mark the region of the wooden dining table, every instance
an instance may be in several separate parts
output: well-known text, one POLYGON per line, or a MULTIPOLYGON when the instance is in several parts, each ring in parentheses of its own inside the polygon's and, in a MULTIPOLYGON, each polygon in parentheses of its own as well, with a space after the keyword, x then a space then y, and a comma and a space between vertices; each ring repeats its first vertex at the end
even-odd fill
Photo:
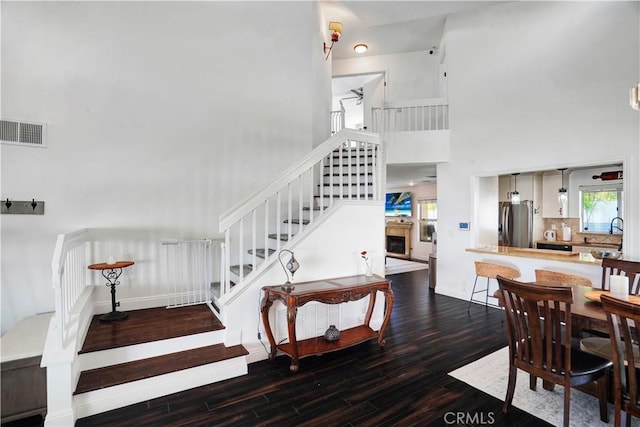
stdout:
POLYGON ((609 332, 607 322, 607 318, 601 304, 584 295, 596 291, 600 291, 600 289, 595 289, 591 287, 576 285, 564 285, 571 286, 573 290, 573 303, 571 307, 572 335, 577 337, 581 336, 581 331, 587 330, 600 332, 608 335, 609 332))

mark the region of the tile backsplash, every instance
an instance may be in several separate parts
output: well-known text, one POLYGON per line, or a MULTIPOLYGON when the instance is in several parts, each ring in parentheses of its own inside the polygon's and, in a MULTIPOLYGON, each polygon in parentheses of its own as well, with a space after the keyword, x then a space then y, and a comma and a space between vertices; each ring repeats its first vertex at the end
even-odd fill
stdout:
POLYGON ((590 243, 599 243, 620 244, 622 236, 619 234, 614 234, 612 235, 608 234, 594 233, 580 232, 580 218, 544 218, 544 229, 547 230, 552 229, 552 225, 555 224, 558 231, 558 240, 561 240, 562 227, 562 223, 564 223, 572 229, 571 241, 576 243, 580 242, 581 243, 586 241, 590 243))

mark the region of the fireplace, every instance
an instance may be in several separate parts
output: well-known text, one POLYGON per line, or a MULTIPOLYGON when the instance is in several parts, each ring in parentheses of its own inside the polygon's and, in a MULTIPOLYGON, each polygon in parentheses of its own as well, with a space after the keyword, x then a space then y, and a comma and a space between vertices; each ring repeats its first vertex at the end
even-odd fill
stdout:
POLYGON ((404 254, 406 246, 405 243, 405 236, 386 236, 386 247, 388 252, 395 253, 404 254))
POLYGON ((411 256, 411 239, 412 223, 406 222, 388 222, 386 225, 386 252, 388 256, 409 259, 411 256))

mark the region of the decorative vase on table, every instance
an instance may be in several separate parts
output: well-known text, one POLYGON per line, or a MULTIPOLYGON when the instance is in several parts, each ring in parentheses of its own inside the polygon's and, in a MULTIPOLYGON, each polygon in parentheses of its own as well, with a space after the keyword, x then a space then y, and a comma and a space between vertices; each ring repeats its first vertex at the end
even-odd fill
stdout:
POLYGON ((340 336, 340 331, 334 326, 336 325, 330 325, 328 329, 325 331, 324 336, 325 339, 330 342, 334 342, 338 340, 340 336))
POLYGON ((361 254, 362 259, 365 261, 366 271, 365 275, 368 277, 370 277, 373 275, 372 270, 372 268, 369 262, 369 257, 368 259, 367 251, 362 251, 361 254))
POLYGON ((369 277, 373 276, 373 274, 371 266, 367 262, 366 269, 366 273, 365 273, 367 277, 369 277))

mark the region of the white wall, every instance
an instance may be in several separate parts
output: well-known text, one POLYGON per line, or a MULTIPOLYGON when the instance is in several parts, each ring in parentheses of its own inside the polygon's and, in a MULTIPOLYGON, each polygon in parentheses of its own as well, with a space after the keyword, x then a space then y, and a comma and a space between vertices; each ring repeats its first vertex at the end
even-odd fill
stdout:
MULTIPOLYGON (((420 242, 418 207, 418 202, 426 200, 437 200, 437 185, 434 183, 425 183, 420 185, 401 187, 387 188, 386 192, 410 192, 412 195, 412 215, 409 219, 413 224, 411 232, 411 258, 424 260, 428 260, 429 254, 433 252, 433 246, 432 242, 420 242)), ((436 228, 438 232, 439 229, 439 219, 436 228)), ((394 221, 394 218, 387 218, 388 221, 394 221)))
POLYGON ((459 222, 473 217, 476 210, 473 177, 494 176, 517 171, 543 170, 623 160, 625 177, 625 257, 640 257, 640 175, 638 133, 639 114, 628 106, 628 91, 639 77, 640 51, 638 36, 640 28, 639 4, 635 2, 509 2, 484 11, 454 16, 449 19, 446 33, 448 81, 451 121, 451 162, 438 165, 439 232, 438 237, 438 292, 466 299, 474 278, 473 264, 465 254, 465 249, 479 244, 473 234, 456 230, 459 222))
POLYGON ((372 56, 350 59, 334 60, 333 65, 333 75, 338 76, 373 72, 375 71, 386 72, 386 87, 385 102, 391 102, 410 99, 433 98, 441 96, 439 92, 438 71, 438 55, 430 55, 424 51, 386 55, 372 56))
POLYGON ((418 162, 423 162, 436 163, 449 161, 450 157, 449 130, 440 130, 438 131, 410 131, 388 132, 383 134, 386 144, 387 164, 414 164, 418 162))
POLYGON ((2 199, 27 200, 34 198, 46 201, 45 216, 2 215, 2 332, 6 331, 24 316, 53 309, 50 264, 56 234, 84 227, 154 230, 177 237, 218 237, 218 214, 261 187, 329 134, 330 65, 323 60, 321 49, 326 25, 313 2, 2 2, 2 117, 48 123, 48 146, 45 150, 1 145, 2 199))

